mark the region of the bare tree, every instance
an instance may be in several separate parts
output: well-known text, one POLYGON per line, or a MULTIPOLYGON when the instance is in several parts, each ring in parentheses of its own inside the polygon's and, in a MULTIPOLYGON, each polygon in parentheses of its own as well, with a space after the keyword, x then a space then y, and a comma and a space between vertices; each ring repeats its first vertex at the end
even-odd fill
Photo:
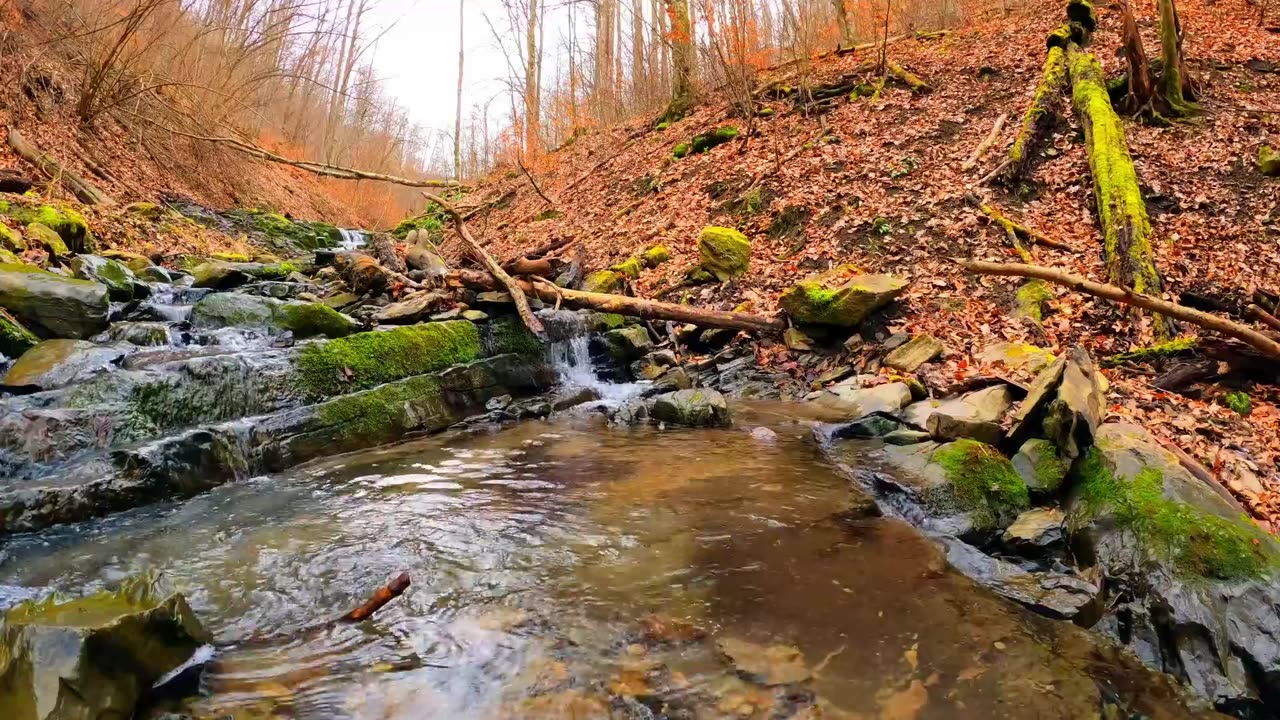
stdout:
POLYGON ((461 180, 462 176, 461 149, 462 127, 462 100, 464 81, 464 26, 465 0, 459 0, 458 70, 456 97, 456 108, 454 138, 454 175, 456 179, 461 180))

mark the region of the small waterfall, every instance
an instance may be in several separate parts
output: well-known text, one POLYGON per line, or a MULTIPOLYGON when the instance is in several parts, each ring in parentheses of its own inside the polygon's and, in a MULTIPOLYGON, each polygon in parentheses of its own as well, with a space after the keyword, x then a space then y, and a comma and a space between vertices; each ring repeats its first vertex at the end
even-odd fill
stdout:
POLYGON ((614 383, 602 380, 598 377, 590 353, 590 339, 587 326, 580 314, 569 311, 552 311, 544 310, 537 313, 543 321, 549 336, 553 339, 547 350, 548 358, 560 381, 565 386, 589 388, 596 391, 603 402, 609 405, 617 405, 637 395, 644 385, 637 383, 614 383))
POLYGON ((597 377, 589 351, 589 337, 582 335, 552 343, 548 350, 552 364, 562 384, 600 389, 603 384, 597 377))
POLYGON ((341 241, 339 245, 342 249, 351 250, 363 247, 367 245, 368 234, 364 230, 340 228, 338 230, 341 237, 341 241))

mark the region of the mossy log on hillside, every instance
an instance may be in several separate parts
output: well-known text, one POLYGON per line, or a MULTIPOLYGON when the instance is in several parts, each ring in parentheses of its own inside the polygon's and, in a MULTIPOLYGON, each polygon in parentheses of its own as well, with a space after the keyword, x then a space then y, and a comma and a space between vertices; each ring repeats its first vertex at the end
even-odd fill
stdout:
MULTIPOLYGON (((1071 84, 1074 110, 1085 132, 1086 146, 1104 242, 1104 256, 1109 282, 1142 294, 1159 296, 1164 284, 1154 264, 1151 226, 1134 164, 1129 152, 1122 122, 1112 106, 1102 69, 1096 58, 1072 43, 1067 50, 1068 70, 1071 84)), ((1169 320, 1157 317, 1154 329, 1159 340, 1173 336, 1169 320)))
POLYGON ((1053 45, 1048 52, 1042 75, 1031 104, 1024 115, 1017 135, 1009 153, 1009 163, 1006 170, 1006 179, 1013 180, 1021 178, 1026 172, 1030 157, 1049 134, 1054 125, 1061 120, 1068 83, 1068 72, 1065 49, 1053 45))
POLYGON ((886 62, 886 72, 895 79, 907 86, 914 93, 930 93, 932 89, 930 85, 918 76, 905 69, 897 63, 891 60, 886 62))

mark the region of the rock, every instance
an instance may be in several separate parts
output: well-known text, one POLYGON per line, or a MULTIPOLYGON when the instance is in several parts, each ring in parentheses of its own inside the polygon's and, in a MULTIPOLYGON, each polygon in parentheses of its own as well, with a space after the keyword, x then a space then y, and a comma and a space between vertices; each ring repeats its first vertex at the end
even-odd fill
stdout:
POLYGON ((66 258, 72 254, 58 233, 44 224, 36 222, 27 225, 24 231, 25 238, 29 245, 33 244, 46 250, 51 257, 58 258, 66 258))
POLYGON ((359 326, 355 320, 321 304, 296 301, 285 302, 271 298, 246 295, 238 293, 214 293, 203 298, 194 305, 191 318, 192 325, 203 328, 237 327, 262 329, 272 334, 291 332, 297 339, 319 335, 342 337, 358 330, 359 326))
POLYGON ((1002 537, 1004 544, 1014 551, 1028 557, 1043 557, 1065 545, 1065 517, 1061 510, 1054 508, 1036 508, 1020 514, 1005 531, 1002 537))
POLYGON ((667 616, 652 614, 641 619, 641 638, 645 643, 661 645, 675 645, 691 643, 705 638, 707 634, 704 629, 690 622, 667 616))
POLYGON ((131 718, 140 699, 160 680, 193 657, 197 650, 212 641, 181 594, 162 598, 152 589, 153 578, 138 576, 114 592, 105 591, 77 599, 58 598, 51 601, 25 601, 7 611, 0 626, 0 687, 0 706, 15 714, 6 717, 48 720, 131 718))
POLYGON ((170 343, 169 325, 162 322, 121 322, 111 325, 107 331, 94 339, 100 342, 125 342, 140 346, 164 346, 170 343))
POLYGON ((87 338, 102 330, 106 325, 110 305, 106 288, 100 284, 62 277, 25 265, 0 265, 0 306, 36 335, 43 338, 87 338))
POLYGON ((40 342, 38 337, 25 328, 19 321, 2 308, 0 308, 0 355, 10 358, 17 358, 40 342))
POLYGON ((634 399, 624 403, 609 412, 609 421, 613 424, 626 426, 635 425, 646 422, 650 415, 650 402, 643 399, 634 399))
POLYGON ((359 297, 353 294, 345 292, 340 292, 323 298, 321 301, 326 306, 339 311, 352 305, 359 301, 359 297))
POLYGON ((829 431, 829 437, 833 439, 867 439, 884 437, 902 428, 901 423, 895 419, 881 415, 868 415, 850 423, 834 426, 829 431))
POLYGON ((891 478, 880 478, 937 521, 931 524, 937 529, 960 536, 976 533, 982 535, 1005 529, 1016 517, 1030 506, 1027 488, 1008 460, 993 447, 971 440, 963 439, 944 444, 929 442, 905 446, 886 446, 875 453, 900 471, 891 478))
POLYGON ((1072 459, 1077 457, 1092 443, 1094 434, 1104 415, 1106 402, 1104 381, 1097 372, 1089 355, 1081 348, 1074 348, 1067 353, 1067 362, 1055 398, 1045 409, 1042 428, 1045 434, 1061 451, 1064 457, 1072 459))
POLYGON ((179 276, 167 269, 156 265, 152 265, 135 272, 136 276, 141 280, 150 282, 163 283, 167 284, 175 282, 179 276))
POLYGON ((887 444, 903 446, 915 444, 931 440, 930 433, 907 429, 898 429, 884 435, 881 439, 887 444))
POLYGON ((998 423, 1013 403, 1012 391, 1005 384, 998 384, 943 401, 925 400, 911 404, 903 413, 903 418, 909 423, 922 427, 927 427, 930 417, 936 414, 957 420, 969 421, 975 423, 998 423))
POLYGON ((471 309, 463 311, 461 314, 462 318, 471 322, 483 322, 489 319, 489 314, 479 310, 471 309))
POLYGON ((649 353, 636 362, 633 366, 633 371, 636 376, 645 379, 653 380, 665 373, 668 369, 677 365, 677 359, 673 351, 664 349, 649 353))
POLYGON ((932 336, 927 334, 921 334, 913 337, 907 342, 891 351, 884 359, 884 366, 907 373, 915 372, 920 366, 935 359, 941 355, 944 349, 942 343, 932 336))
POLYGON ((702 269, 711 274, 719 281, 724 282, 744 275, 748 270, 751 251, 751 244, 747 237, 740 232, 731 228, 709 226, 704 228, 699 237, 698 246, 702 269))
MULTIPOLYGON (((475 294, 474 304, 509 305, 513 305, 514 301, 511 295, 504 291, 486 291, 475 294)), ((529 298, 531 302, 534 298, 529 298)))
POLYGON ((1097 429, 1094 446, 1072 467, 1072 489, 1066 507, 1072 546, 1083 560, 1091 562, 1111 581, 1110 597, 1128 598, 1128 630, 1120 639, 1131 644, 1148 665, 1172 674, 1221 707, 1234 708, 1243 716, 1280 692, 1280 613, 1280 544, 1248 520, 1244 509, 1224 491, 1196 479, 1141 426, 1108 422, 1097 429), (1139 647, 1140 638, 1150 638, 1155 647, 1139 647))
POLYGON ((1033 373, 1038 373, 1055 360, 1053 353, 1049 351, 1027 343, 1017 342, 1000 342, 986 347, 980 355, 980 360, 985 363, 992 364, 1002 364, 1011 370, 1026 370, 1033 373))
POLYGON ((222 262, 207 262, 192 268, 195 287, 205 287, 217 289, 229 289, 249 282, 250 276, 230 263, 222 262))
MULTIPOLYGON (((65 256, 71 253, 93 253, 96 241, 85 220, 78 212, 66 205, 44 204, 29 205, 0 200, 0 215, 5 215, 17 224, 29 226, 33 224, 50 229, 59 236, 64 251, 60 255, 65 256)), ((28 241, 33 239, 28 235, 28 241)))
POLYGON ((795 327, 790 327, 784 333, 784 342, 789 349, 796 351, 805 352, 812 351, 813 347, 811 338, 795 327))
POLYGON ((12 386, 32 386, 47 390, 82 381, 105 370, 114 368, 126 353, 119 348, 99 345, 82 340, 54 339, 44 341, 24 353, 9 369, 4 378, 4 384, 12 386))
POLYGON ((856 376, 826 388, 826 394, 818 402, 824 405, 837 408, 848 413, 852 417, 859 417, 876 412, 896 413, 911 401, 911 393, 909 387, 904 383, 899 382, 883 384, 870 388, 862 388, 864 376, 856 376))
POLYGON ((0 222, 0 250, 4 250, 12 253, 21 253, 27 251, 27 244, 18 231, 12 229, 0 222))
POLYGON ((803 653, 793 646, 778 645, 766 646, 735 638, 723 638, 716 642, 718 651, 732 663, 736 671, 747 680, 768 686, 796 684, 804 682, 812 677, 812 673, 806 665, 803 653))
POLYGON ((115 249, 108 249, 100 252, 99 255, 104 258, 116 261, 120 263, 136 274, 147 268, 156 267, 149 257, 140 253, 115 249))
POLYGON ((1096 612, 1099 589, 1090 583, 1078 578, 1054 572, 1032 573, 1010 563, 990 557, 974 547, 954 537, 934 535, 933 539, 944 546, 948 562, 960 572, 1000 595, 1021 604, 1038 613, 1055 619, 1070 620, 1080 617, 1089 618, 1096 612))
POLYGON ((1062 485, 1070 466, 1059 457, 1055 445, 1050 441, 1038 438, 1033 438, 1024 442, 1012 459, 1014 467, 1026 483, 1031 492, 1048 495, 1056 493, 1062 485))
POLYGON ((411 324, 422 320, 439 311, 452 302, 452 298, 447 293, 431 291, 418 291, 397 302, 384 306, 372 315, 372 319, 381 324, 411 324))
POLYGON ((1258 163, 1259 170, 1264 175, 1270 177, 1280 177, 1280 154, 1268 145, 1262 145, 1259 150, 1258 163))
POLYGON ((551 399, 551 410, 558 412, 583 404, 600 399, 600 392, 594 388, 577 387, 566 389, 551 399))
POLYGON ((750 433, 753 439, 759 442, 766 443, 772 443, 777 441, 777 433, 766 427, 760 426, 752 429, 750 433))
POLYGON ((442 280, 448 271, 447 263, 438 255, 430 250, 417 245, 409 245, 405 252, 405 262, 409 268, 425 272, 428 277, 437 281, 442 280))
POLYGON ((999 445, 1004 437, 1004 431, 998 423, 987 421, 982 421, 937 413, 932 413, 926 422, 926 429, 932 438, 941 442, 967 438, 993 446, 999 445))
POLYGON ((132 271, 121 263, 101 256, 91 255, 77 255, 71 262, 70 266, 73 276, 79 279, 99 283, 106 286, 111 300, 122 302, 127 302, 134 298, 135 286, 138 282, 132 271))
POLYGON ((725 399, 719 392, 708 389, 686 389, 660 395, 654 398, 650 414, 653 419, 671 424, 695 427, 710 426, 726 427, 732 424, 731 415, 725 399))
POLYGON ((889 303, 904 291, 908 284, 906 280, 887 275, 860 275, 853 266, 844 265, 800 282, 784 292, 779 301, 781 307, 796 322, 852 327, 858 325, 872 312, 889 303))
POLYGON ((672 368, 661 377, 654 384, 653 389, 658 393, 689 389, 693 387, 693 381, 683 367, 672 368))
POLYGON ((1044 315, 1049 309, 1049 301, 1053 298, 1053 294, 1048 283, 1042 280, 1034 279, 1023 283, 1017 292, 1013 315, 1029 320, 1038 325, 1043 321, 1044 315))
POLYGON ((623 279, 621 275, 610 270, 600 270, 589 274, 582 280, 582 288, 584 292, 607 294, 615 293, 622 287, 623 279))
POLYGON ((647 330, 642 325, 631 325, 605 332, 600 336, 600 340, 606 353, 616 362, 620 365, 625 366, 645 355, 652 347, 652 342, 647 330))

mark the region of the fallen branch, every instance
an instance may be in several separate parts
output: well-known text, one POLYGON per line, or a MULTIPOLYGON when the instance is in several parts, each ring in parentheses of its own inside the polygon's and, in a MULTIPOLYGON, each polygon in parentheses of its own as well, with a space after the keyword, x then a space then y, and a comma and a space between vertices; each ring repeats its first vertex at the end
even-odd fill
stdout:
POLYGON ((526 177, 538 195, 550 206, 555 207, 556 203, 544 193, 531 173, 523 163, 517 158, 517 163, 520 169, 526 177))
POLYGON ((1075 248, 1061 241, 1049 237, 1035 230, 1014 222, 990 205, 985 203, 974 193, 967 193, 965 197, 966 202, 977 209, 986 217, 988 221, 1000 227, 1017 240, 1024 240, 1033 245, 1042 245, 1066 251, 1075 252, 1075 248))
POLYGON ((387 585, 377 590, 366 602, 339 618, 336 622, 351 623, 360 622, 368 618, 392 600, 401 595, 411 584, 410 576, 406 573, 401 573, 387 585))
POLYGON ((456 231, 475 258, 481 262, 493 277, 497 279, 511 296, 516 306, 518 314, 530 331, 539 336, 544 335, 544 329, 541 323, 533 313, 523 292, 514 279, 504 271, 499 263, 481 247, 471 234, 459 212, 443 199, 423 190, 424 197, 440 206, 453 218, 456 231))
MULTIPOLYGON (((619 295, 595 293, 559 288, 552 290, 549 283, 540 283, 536 286, 520 279, 518 283, 522 290, 548 302, 561 302, 570 308, 587 309, 647 319, 667 320, 707 327, 763 332, 781 332, 787 327, 783 319, 746 313, 704 309, 619 295)), ((472 270, 456 270, 449 273, 448 280, 452 284, 473 289, 488 290, 502 289, 502 285, 487 272, 472 270)))
POLYGON ((961 170, 966 172, 971 170, 976 166, 978 162, 994 145, 998 139, 1007 121, 1008 113, 999 115, 990 133, 961 166, 961 170))
POLYGON ((958 261, 960 265, 971 272, 987 275, 1024 277, 1045 280, 1080 292, 1158 313, 1167 317, 1185 321, 1239 340, 1245 343, 1274 360, 1280 360, 1280 343, 1246 326, 1197 310, 1173 303, 1123 287, 1095 282, 1057 269, 1033 265, 1010 263, 1006 264, 977 261, 958 261))
POLYGON ((10 127, 7 136, 8 145, 19 156, 33 165, 49 178, 59 182, 79 200, 86 204, 111 206, 117 203, 89 181, 72 171, 50 156, 42 152, 28 142, 16 128, 10 127))
POLYGON ((1280 318, 1276 317, 1259 306, 1255 304, 1249 304, 1246 309, 1248 314, 1274 330, 1280 331, 1280 318))
POLYGON ((932 89, 930 85, 918 76, 906 70, 900 65, 893 61, 886 61, 885 67, 888 74, 903 83, 914 93, 929 93, 932 89))

